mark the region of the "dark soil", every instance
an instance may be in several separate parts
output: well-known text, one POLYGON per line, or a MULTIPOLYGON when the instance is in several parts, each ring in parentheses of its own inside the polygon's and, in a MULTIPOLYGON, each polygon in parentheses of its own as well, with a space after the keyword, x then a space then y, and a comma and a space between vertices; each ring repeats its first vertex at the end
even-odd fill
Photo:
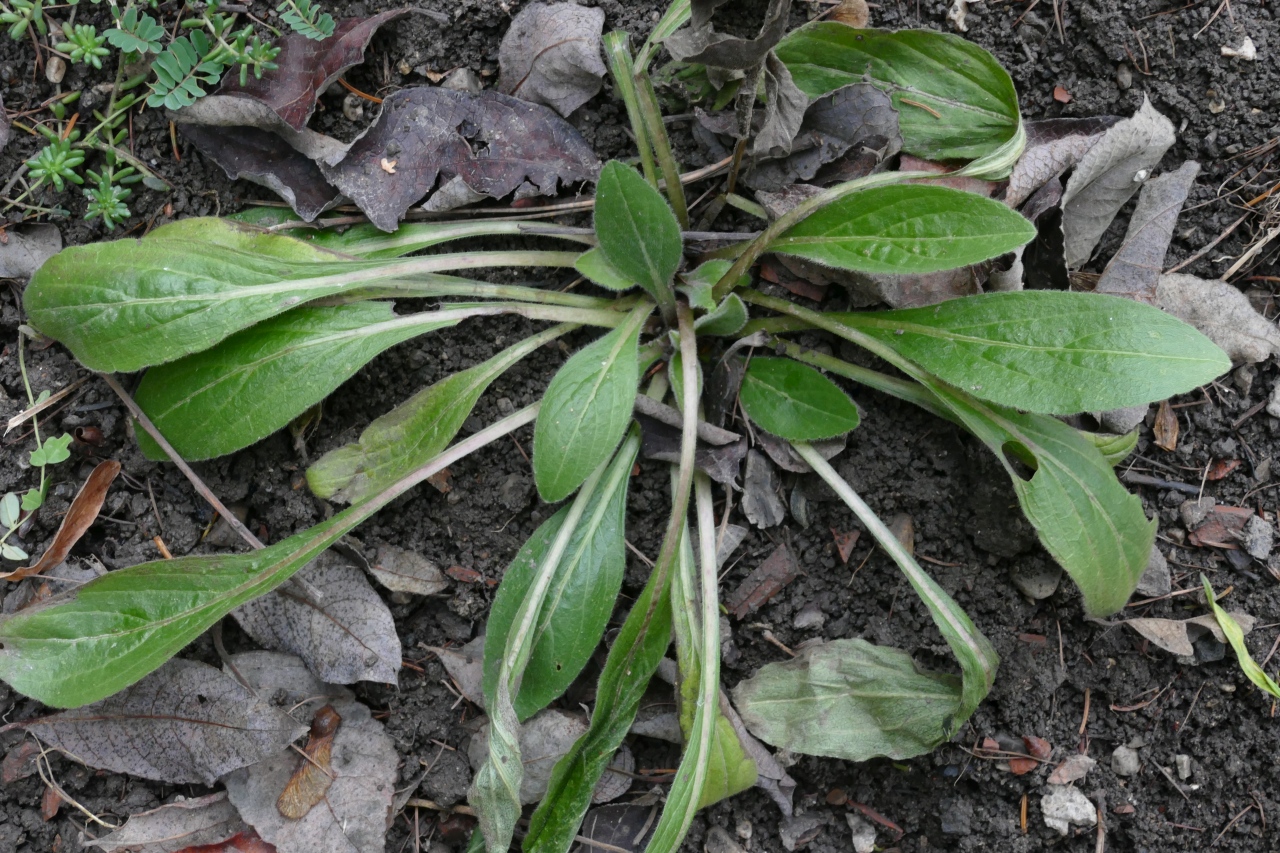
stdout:
MULTIPOLYGON (((1125 628, 1086 620, 1069 580, 1049 599, 1031 604, 1010 584, 1010 572, 1049 563, 1020 516, 1005 474, 978 443, 952 426, 894 400, 852 387, 866 415, 837 468, 884 518, 907 512, 914 520, 916 554, 991 640, 1003 659, 994 690, 954 742, 916 760, 862 764, 801 757, 790 771, 798 782, 797 809, 826 821, 809 851, 851 850, 842 806, 827 805, 834 788, 897 823, 904 835, 880 829, 881 848, 1014 851, 1096 849, 1092 828, 1065 839, 1044 826, 1039 806, 1048 772, 1060 757, 1085 750, 1100 762, 1079 787, 1100 806, 1108 851, 1275 850, 1280 807, 1275 705, 1249 683, 1223 648, 1204 647, 1194 663, 1150 647, 1125 628), (969 751, 983 737, 1041 736, 1054 746, 1054 761, 1022 777, 969 751), (1112 772, 1111 753, 1123 743, 1139 747, 1141 771, 1127 779, 1112 772), (1189 755, 1193 774, 1176 789, 1175 755, 1189 755)), ((1204 167, 1174 239, 1170 265, 1198 250, 1242 215, 1239 204, 1267 188, 1265 181, 1233 199, 1242 152, 1280 135, 1280 28, 1269 0, 1236 0, 1205 28, 1218 3, 1175 0, 972 4, 967 36, 995 53, 1012 73, 1028 118, 1133 113, 1146 93, 1181 133, 1163 166, 1198 158, 1204 167), (1238 45, 1247 34, 1258 47, 1256 64, 1220 56, 1221 45, 1238 45), (1072 95, 1067 105, 1054 100, 1055 85, 1072 95)), ((728 687, 785 654, 763 638, 766 628, 790 647, 812 637, 860 637, 909 650, 925 666, 950 667, 947 648, 895 568, 863 538, 846 566, 838 557, 831 532, 858 529, 849 512, 803 476, 790 483, 809 497, 809 522, 752 533, 723 584, 727 593, 783 539, 799 554, 804 574, 757 614, 734 624, 723 676, 728 687), (792 618, 809 602, 818 602, 827 621, 818 630, 795 630, 792 618)), ((104 384, 94 378, 44 425, 53 431, 98 426, 106 440, 57 468, 51 498, 22 540, 33 554, 43 549, 95 455, 119 459, 125 468, 97 524, 74 553, 114 568, 156 558, 155 535, 176 555, 234 549, 237 542, 201 540, 212 513, 172 465, 147 462, 136 448, 124 410, 104 384)), ((408 662, 397 689, 369 685, 361 695, 385 721, 403 756, 405 781, 432 765, 417 793, 448 806, 464 796, 470 773, 462 757, 475 709, 456 704, 437 659, 422 647, 465 642, 481 630, 492 593, 488 585, 459 583, 447 595, 392 605, 408 662)), ((453 467, 451 493, 421 487, 357 531, 366 544, 384 540, 495 579, 550 508, 537 502, 526 460, 528 430, 453 467)), ((1154 447, 1149 427, 1125 467, 1198 486, 1211 460, 1242 460, 1229 476, 1203 485, 1221 503, 1275 512, 1280 494, 1268 479, 1280 451, 1280 420, 1254 410, 1280 378, 1273 359, 1249 382, 1229 377, 1176 402, 1183 434, 1173 454, 1154 447)), ((313 456, 344 443, 423 384, 480 361, 529 330, 524 321, 500 320, 402 344, 375 361, 335 393, 306 449, 313 456)), ((373 40, 368 62, 347 78, 368 92, 426 83, 415 69, 446 71, 460 65, 495 78, 498 41, 521 0, 425 0, 421 5, 460 16, 444 30, 416 16, 389 26, 373 40)), ((195 467, 217 495, 244 509, 263 540, 276 541, 327 516, 333 508, 309 495, 301 478, 307 461, 283 432, 233 456, 195 467)), ((176 186, 168 195, 141 190, 132 201, 134 233, 173 218, 227 213, 268 194, 252 185, 231 182, 179 139, 177 162, 161 114, 147 110, 133 119, 134 151, 176 186)), ((1229 606, 1260 617, 1248 643, 1256 659, 1266 658, 1280 626, 1279 562, 1235 569, 1220 550, 1183 547, 1178 491, 1139 488, 1149 514, 1160 516, 1160 547, 1172 564, 1175 589, 1192 588, 1203 570, 1219 591, 1232 587, 1229 606)), ((69 805, 48 822, 39 815, 44 783, 35 775, 0 789, 0 851, 78 851, 83 838, 103 832, 69 805)), ((67 791, 89 810, 111 821, 201 790, 98 773, 55 757, 51 769, 67 791)), ((751 850, 779 851, 780 812, 764 795, 754 790, 704 812, 684 849, 699 850, 710 826, 723 825, 751 850)), ((569 349, 547 349, 507 373, 481 401, 471 423, 480 425, 533 400, 569 349)), ((0 90, 9 113, 31 109, 55 93, 35 67, 30 43, 0 39, 0 90)), ((631 492, 629 540, 652 557, 667 510, 667 476, 661 465, 644 464, 631 492)), ((26 407, 16 356, 19 286, 0 289, 0 420, 26 407)), ((572 118, 603 157, 628 153, 623 112, 605 91, 572 118)), ((948 29, 945 3, 885 0, 872 16, 878 26, 948 29)), ((32 388, 58 390, 84 373, 59 346, 27 353, 32 388)), ((0 491, 30 487, 29 436, 17 429, 2 441, 0 491)), ((1252 242, 1258 220, 1248 221, 1187 271, 1215 277, 1252 242)), ((602 0, 609 26, 645 35, 663 4, 602 0)), ((425 840, 436 814, 399 817, 388 837, 388 851, 415 850, 415 825, 425 840)), ((57 199, 77 215, 59 223, 69 245, 113 236, 80 219, 78 192, 57 199)), ((1128 615, 1181 616, 1204 612, 1192 595, 1129 609, 1128 615)), ((40 709, 0 684, 0 708, 6 721, 30 716, 40 709)), ((0 158, 5 179, 37 145, 19 132, 0 158)), ((110 77, 79 66, 61 86, 87 92, 110 77)), ((319 125, 339 132, 342 94, 326 95, 319 125)), ((398 4, 378 1, 327 5, 337 15, 366 14, 398 4)), ((676 753, 645 744, 640 767, 672 767, 676 753)), ((639 589, 645 566, 631 558, 626 591, 639 589)), ((1257 275, 1276 275, 1274 253, 1261 255, 1257 275)), ((1258 291, 1258 305, 1275 317, 1274 294, 1258 291)), ((0 754, 22 740, 0 735, 0 754)), ((207 637, 190 654, 213 655, 207 637)), ((703 163, 693 149, 683 152, 690 166, 703 163)), ((82 21, 103 12, 81 6, 82 21)), ((228 644, 248 642, 230 628, 228 644)))

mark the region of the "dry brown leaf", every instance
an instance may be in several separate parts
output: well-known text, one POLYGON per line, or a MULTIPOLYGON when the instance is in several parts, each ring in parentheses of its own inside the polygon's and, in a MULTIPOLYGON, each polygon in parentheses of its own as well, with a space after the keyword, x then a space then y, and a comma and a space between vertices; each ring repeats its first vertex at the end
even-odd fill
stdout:
POLYGON ((106 836, 85 842, 88 846, 101 848, 104 853, 178 853, 235 836, 246 828, 234 806, 228 801, 225 791, 208 796, 180 801, 130 816, 126 823, 106 836))
MULTIPOLYGON (((1212 613, 1185 620, 1175 620, 1156 618, 1134 618, 1122 622, 1159 647, 1176 655, 1189 656, 1194 654, 1193 641, 1205 633, 1211 633, 1220 643, 1226 643, 1226 638, 1212 613)), ((1229 614, 1239 623, 1242 630, 1246 635, 1251 631, 1256 621, 1253 616, 1237 611, 1233 611, 1229 614)))
POLYGON ((834 8, 828 16, 828 19, 858 29, 867 27, 870 19, 870 14, 866 0, 842 0, 839 5, 834 8))
POLYGON ((46 822, 50 821, 56 816, 64 801, 62 797, 54 787, 47 785, 42 796, 40 811, 42 819, 46 822))
POLYGON ((782 543, 744 579, 738 587, 725 598, 725 607, 739 620, 759 609, 799 575, 799 567, 786 544, 782 543))
POLYGON ((1180 429, 1179 422, 1168 400, 1163 400, 1157 410, 1156 417, 1153 427, 1155 442, 1158 447, 1170 452, 1176 450, 1180 429))
POLYGON ((333 776, 330 768, 332 748, 336 733, 341 723, 341 717, 330 703, 316 711, 310 730, 308 742, 302 749, 303 754, 296 769, 277 800, 277 808, 284 817, 294 820, 300 820, 323 798, 333 782, 333 776))
POLYGON ((1230 549, 1237 549, 1240 536, 1255 513, 1252 509, 1245 507, 1214 506, 1203 521, 1190 532, 1188 542, 1194 546, 1224 547, 1230 549))
POLYGON ((1070 756, 1055 768, 1048 778, 1048 783, 1054 785, 1066 785, 1083 778, 1096 766, 1096 760, 1086 755, 1077 753, 1070 756))
POLYGON ((114 460, 106 460, 97 465, 71 504, 51 544, 36 563, 9 573, 0 574, 0 578, 14 581, 43 572, 63 562, 73 547, 97 519, 109 488, 121 469, 120 463, 114 460))
POLYGON ((845 533, 840 532, 832 527, 832 532, 842 564, 847 565, 852 554, 853 549, 857 542, 860 536, 860 531, 857 530, 845 533))
POLYGON ((279 752, 304 731, 293 719, 217 669, 194 661, 174 659, 132 686, 104 700, 84 707, 16 724, 50 745, 67 753, 88 766, 177 784, 193 782, 211 784, 221 775, 279 752))

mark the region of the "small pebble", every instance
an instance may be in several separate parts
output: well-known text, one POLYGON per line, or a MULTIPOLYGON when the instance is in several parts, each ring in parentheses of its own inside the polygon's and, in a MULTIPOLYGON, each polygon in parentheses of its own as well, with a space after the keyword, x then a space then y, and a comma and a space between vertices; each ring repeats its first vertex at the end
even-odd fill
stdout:
POLYGON ((859 815, 852 813, 846 813, 845 817, 850 829, 852 837, 852 843, 855 853, 872 853, 876 848, 876 829, 871 823, 859 815))
POLYGON ((793 619, 793 627, 799 630, 814 630, 821 629, 825 623, 825 616, 819 602, 815 600, 807 603, 796 614, 793 619))
POLYGON ((1097 820, 1095 806, 1083 793, 1073 786, 1048 785, 1048 792, 1041 799, 1041 809, 1046 826, 1057 831, 1063 836, 1068 835, 1071 826, 1094 826, 1097 820))
POLYGON ((1139 755, 1136 750, 1126 746, 1120 746, 1112 753, 1111 762, 1112 769, 1117 775, 1126 777, 1136 775, 1140 767, 1139 755))
POLYGON ((1119 89, 1124 90, 1128 90, 1132 85, 1132 73, 1126 64, 1122 63, 1118 68, 1116 74, 1116 82, 1119 89))
POLYGON ((362 120, 364 116, 364 102, 361 97, 353 93, 348 93, 343 100, 342 108, 344 116, 350 121, 356 122, 362 120))
POLYGON ((1177 754, 1175 757, 1175 764, 1179 778, 1182 780, 1188 780, 1192 774, 1192 766, 1190 756, 1185 754, 1177 754))
POLYGON ((1249 520, 1244 529, 1244 549, 1251 556, 1258 560, 1266 560, 1270 554, 1273 546, 1275 533, 1273 525, 1260 516, 1254 515, 1249 520))
POLYGON ((51 83, 58 84, 62 82, 65 76, 67 68, 66 62, 60 56, 52 55, 47 58, 45 72, 46 79, 51 83))

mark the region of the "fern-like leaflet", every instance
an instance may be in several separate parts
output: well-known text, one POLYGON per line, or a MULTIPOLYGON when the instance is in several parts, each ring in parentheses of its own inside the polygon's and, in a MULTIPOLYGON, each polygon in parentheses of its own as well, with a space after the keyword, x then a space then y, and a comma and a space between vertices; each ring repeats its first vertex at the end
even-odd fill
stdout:
POLYGON ((211 55, 211 46, 207 37, 200 31, 194 29, 189 35, 177 38, 170 45, 150 66, 156 77, 147 100, 148 107, 156 108, 161 106, 173 110, 191 105, 197 99, 207 94, 204 85, 216 85, 227 67, 211 55))
POLYGON ((137 8, 131 6, 116 20, 116 26, 105 33, 106 40, 112 45, 123 51, 137 53, 160 53, 163 49, 163 40, 166 35, 165 31, 150 15, 140 14, 137 8))
POLYGON ((317 5, 313 5, 312 0, 285 0, 277 8, 285 22, 296 32, 310 39, 320 41, 332 35, 335 28, 335 22, 332 16, 325 12, 317 5))

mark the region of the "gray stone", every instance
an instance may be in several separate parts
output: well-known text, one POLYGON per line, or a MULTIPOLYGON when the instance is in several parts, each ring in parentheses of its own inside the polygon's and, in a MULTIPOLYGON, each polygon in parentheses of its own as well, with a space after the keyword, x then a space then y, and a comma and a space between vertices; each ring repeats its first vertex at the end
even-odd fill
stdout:
POLYGON ((1041 808, 1046 826, 1057 831, 1064 836, 1068 834, 1072 825, 1081 826, 1091 826, 1096 824, 1097 818, 1095 806, 1083 793, 1073 786, 1049 785, 1047 793, 1042 797, 1041 808))
POLYGON ((1277 381, 1273 389, 1265 410, 1268 415, 1275 418, 1280 419, 1280 381, 1277 381))
POLYGON ((875 850, 876 828, 868 821, 855 813, 847 813, 846 817, 852 836, 852 843, 855 853, 871 853, 875 850))
POLYGON ((1209 497, 1203 497, 1197 500, 1189 499, 1180 506, 1179 511, 1184 527, 1189 531, 1193 530, 1200 525, 1216 506, 1216 499, 1209 497))
POLYGON ((784 848, 788 851, 794 851, 811 842, 827 823, 827 816, 816 813, 809 813, 784 819, 779 823, 778 830, 780 839, 784 848))
POLYGON ((1042 560, 1015 563, 1010 572, 1011 581, 1018 590, 1032 600, 1042 600, 1052 596, 1058 587, 1063 573, 1062 568, 1057 564, 1042 560))
POLYGON ((1266 560, 1272 550, 1275 532, 1273 525, 1260 516, 1254 515, 1249 520, 1244 529, 1244 550, 1251 556, 1259 560, 1266 560))
POLYGON ((1111 762, 1112 769, 1117 775, 1126 777, 1136 775, 1140 768, 1140 760, 1138 751, 1127 746, 1120 746, 1112 753, 1111 762))
POLYGON ((793 627, 799 630, 817 630, 822 628, 825 623, 825 615, 819 602, 815 600, 807 603, 798 611, 793 619, 793 627))
POLYGON ((1175 757, 1175 764, 1178 775, 1181 780, 1188 780, 1192 774, 1192 765, 1191 756, 1184 754, 1177 754, 1175 757))
POLYGON ((943 800, 941 804, 942 808, 940 819, 942 832, 947 835, 958 836, 967 836, 971 834, 972 828, 973 806, 968 800, 958 799, 943 800))

